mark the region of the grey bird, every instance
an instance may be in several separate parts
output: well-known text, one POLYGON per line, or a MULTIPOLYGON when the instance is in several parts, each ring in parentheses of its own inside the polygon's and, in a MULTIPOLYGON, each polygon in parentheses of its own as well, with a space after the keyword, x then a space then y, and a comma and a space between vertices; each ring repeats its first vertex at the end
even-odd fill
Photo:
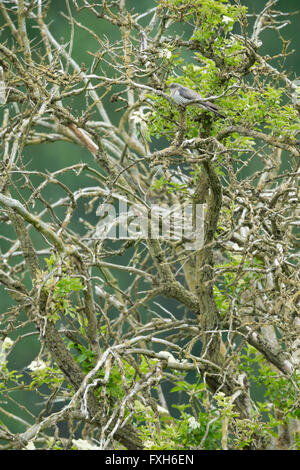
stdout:
POLYGON ((213 112, 220 117, 224 118, 226 117, 219 112, 220 108, 212 102, 208 101, 203 101, 203 97, 198 93, 188 88, 176 83, 172 83, 169 88, 170 88, 170 95, 177 104, 185 106, 189 104, 193 104, 198 105, 209 111, 213 112), (197 100, 198 102, 192 103, 197 100))

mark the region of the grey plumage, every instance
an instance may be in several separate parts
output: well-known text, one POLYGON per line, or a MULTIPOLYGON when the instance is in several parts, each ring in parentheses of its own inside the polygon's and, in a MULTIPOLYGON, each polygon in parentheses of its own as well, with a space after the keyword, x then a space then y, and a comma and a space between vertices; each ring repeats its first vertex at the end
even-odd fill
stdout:
POLYGON ((196 100, 200 103, 191 103, 197 105, 198 105, 224 118, 225 116, 220 113, 218 106, 213 103, 209 101, 202 101, 203 99, 201 95, 193 90, 176 83, 172 83, 170 86, 170 94, 172 98, 177 104, 182 105, 187 105, 196 100))

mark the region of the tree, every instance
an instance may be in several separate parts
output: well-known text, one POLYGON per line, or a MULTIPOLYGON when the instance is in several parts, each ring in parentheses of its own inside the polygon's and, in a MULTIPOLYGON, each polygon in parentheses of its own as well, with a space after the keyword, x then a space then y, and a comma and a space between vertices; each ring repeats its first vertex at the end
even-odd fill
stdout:
POLYGON ((299 224, 299 83, 282 68, 290 52, 281 30, 290 20, 276 8, 277 0, 269 1, 254 18, 240 1, 190 0, 161 0, 141 13, 128 9, 126 0, 96 2, 67 0, 64 16, 71 38, 66 44, 59 41, 50 22, 53 2, 20 0, 0 2, 2 41, 0 48, 2 120, 1 135, 2 166, 0 199, 2 234, 0 281, 12 303, 1 312, 2 448, 29 448, 66 449, 84 446, 127 449, 232 449, 297 448, 299 441, 299 259, 297 231, 299 224), (28 166, 23 153, 37 144, 43 153, 55 141, 83 148, 86 161, 68 165, 68 155, 61 155, 61 167, 51 172, 28 166), (202 93, 203 101, 216 101, 224 117, 208 111, 199 103, 179 107, 171 98, 168 87, 174 81, 202 93), (25 370, 15 370, 9 360, 31 337, 39 349, 25 370), (273 57, 260 55, 261 35, 268 28, 282 41, 282 49, 273 57), (85 65, 75 61, 76 34, 84 34, 97 44, 96 51, 85 50, 85 65), (34 414, 26 404, 26 393, 35 390, 40 412, 34 414), (24 390, 21 400, 14 399, 15 390, 24 390), (176 393, 176 412, 170 404, 176 393), (166 383, 173 387, 167 396, 166 383), (16 432, 13 423, 23 428, 16 432))

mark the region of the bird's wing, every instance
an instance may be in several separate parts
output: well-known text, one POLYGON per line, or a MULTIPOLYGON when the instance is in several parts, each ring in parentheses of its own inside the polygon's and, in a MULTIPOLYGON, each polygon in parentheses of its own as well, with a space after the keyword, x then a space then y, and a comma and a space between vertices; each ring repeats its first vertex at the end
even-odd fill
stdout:
MULTIPOLYGON (((180 90, 180 93, 184 99, 191 101, 197 100, 201 100, 203 99, 201 95, 193 90, 191 90, 188 88, 182 86, 180 90)), ((215 104, 209 101, 202 101, 204 102, 198 104, 209 110, 214 112, 217 114, 222 117, 226 117, 219 112, 220 108, 215 104)))

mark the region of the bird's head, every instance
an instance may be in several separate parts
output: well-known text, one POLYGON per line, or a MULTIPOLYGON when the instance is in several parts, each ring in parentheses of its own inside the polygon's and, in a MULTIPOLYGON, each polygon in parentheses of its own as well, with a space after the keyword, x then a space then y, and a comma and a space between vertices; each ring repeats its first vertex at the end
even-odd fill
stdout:
POLYGON ((180 85, 176 83, 171 83, 169 86, 169 87, 171 91, 174 90, 175 90, 180 87, 180 85))

